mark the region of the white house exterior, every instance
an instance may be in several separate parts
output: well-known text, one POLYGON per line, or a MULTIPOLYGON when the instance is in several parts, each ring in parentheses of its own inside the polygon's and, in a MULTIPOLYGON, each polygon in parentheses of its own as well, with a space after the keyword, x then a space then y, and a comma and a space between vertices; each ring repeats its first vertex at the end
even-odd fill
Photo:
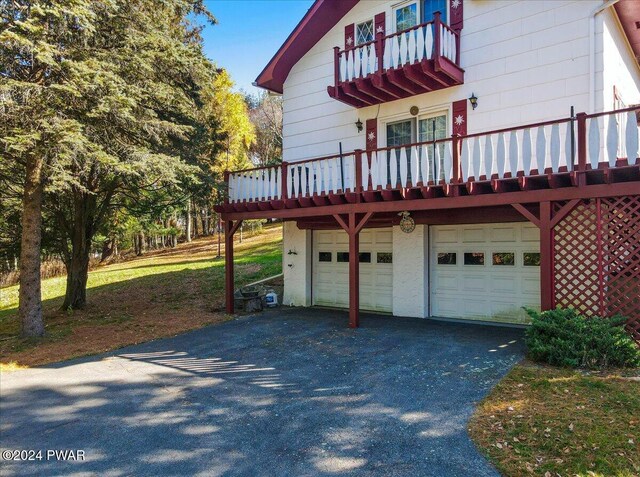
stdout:
MULTIPOLYGON (((264 215, 284 218, 284 305, 329 306, 360 309, 413 317, 438 317, 519 323, 527 321, 522 307, 569 305, 573 295, 561 287, 576 288, 579 274, 568 280, 557 267, 569 249, 557 245, 585 222, 578 199, 598 201, 600 197, 635 197, 640 191, 638 180, 635 111, 629 107, 640 104, 640 69, 636 58, 637 34, 628 26, 640 18, 640 9, 630 1, 571 0, 477 0, 341 1, 318 0, 257 80, 257 84, 283 95, 283 170, 236 173, 229 176, 229 202, 220 209, 229 222, 264 215), (402 231, 400 212, 406 211, 416 225, 412 232, 402 231), (624 168, 624 177, 606 171, 596 178, 596 170, 624 168), (624 110, 615 115, 594 116, 612 110, 624 110)), ((597 275, 595 294, 604 293, 604 267, 595 265, 594 270, 579 273, 597 275)), ((628 308, 639 288, 626 280, 622 299, 628 308)), ((604 311, 604 297, 594 309, 594 313, 604 311)), ((640 212, 631 211, 634 225, 640 212)))

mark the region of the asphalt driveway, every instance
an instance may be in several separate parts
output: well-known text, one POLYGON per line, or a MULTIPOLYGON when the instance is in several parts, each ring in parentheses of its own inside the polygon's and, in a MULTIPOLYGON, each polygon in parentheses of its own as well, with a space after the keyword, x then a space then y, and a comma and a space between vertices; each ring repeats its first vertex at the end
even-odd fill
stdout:
POLYGON ((256 318, 243 318, 176 337, 134 346, 100 356, 6 374, 0 376, 0 448, 5 449, 42 449, 44 459, 28 462, 0 462, 3 475, 166 475, 327 476, 331 475, 430 476, 493 476, 498 474, 477 451, 466 434, 466 424, 474 406, 522 355, 522 331, 516 329, 364 315, 360 330, 348 330, 346 313, 322 310, 285 309, 265 313, 256 318), (74 461, 46 460, 46 450, 84 450, 85 460, 74 461))

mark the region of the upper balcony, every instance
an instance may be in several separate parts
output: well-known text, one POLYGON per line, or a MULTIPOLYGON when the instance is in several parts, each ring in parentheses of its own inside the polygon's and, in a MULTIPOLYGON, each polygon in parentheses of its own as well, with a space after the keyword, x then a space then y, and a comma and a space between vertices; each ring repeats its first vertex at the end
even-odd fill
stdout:
POLYGON ((640 160, 638 156, 638 133, 637 116, 640 106, 589 115, 582 113, 572 117, 504 129, 394 147, 386 147, 364 151, 358 150, 341 155, 322 157, 271 167, 226 173, 228 192, 224 204, 216 207, 216 211, 244 218, 312 215, 340 213, 349 208, 358 211, 370 209, 392 211, 446 207, 447 201, 456 201, 456 207, 467 207, 476 204, 513 203, 534 195, 538 197, 577 197, 581 188, 593 186, 597 188, 615 184, 618 189, 640 194, 640 160))
POLYGON ((357 108, 369 106, 446 88, 464 83, 464 71, 460 67, 460 34, 441 21, 440 14, 436 12, 433 20, 400 32, 385 36, 380 33, 375 40, 342 50, 338 47, 334 47, 334 86, 328 86, 328 92, 331 97, 357 108))

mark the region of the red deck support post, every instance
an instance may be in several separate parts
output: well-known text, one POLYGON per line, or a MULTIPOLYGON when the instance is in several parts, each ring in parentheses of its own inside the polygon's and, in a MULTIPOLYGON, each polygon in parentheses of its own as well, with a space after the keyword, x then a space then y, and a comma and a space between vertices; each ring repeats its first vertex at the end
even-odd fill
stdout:
POLYGON ((233 237, 235 232, 242 222, 242 219, 234 223, 230 220, 225 220, 224 224, 225 238, 225 293, 226 311, 229 315, 234 313, 234 276, 233 237))
POLYGON ((356 223, 356 218, 355 213, 349 213, 349 276, 349 328, 355 328, 359 327, 359 232, 355 231, 356 223))
POLYGON ((551 201, 540 202, 540 217, 539 221, 540 237, 540 278, 541 300, 541 307, 543 311, 553 309, 554 305, 554 284, 553 257, 554 243, 551 201))
POLYGON ((349 213, 347 222, 339 215, 334 215, 334 218, 349 236, 349 328, 355 328, 359 327, 359 233, 374 213, 368 211, 359 221, 355 213, 349 213))

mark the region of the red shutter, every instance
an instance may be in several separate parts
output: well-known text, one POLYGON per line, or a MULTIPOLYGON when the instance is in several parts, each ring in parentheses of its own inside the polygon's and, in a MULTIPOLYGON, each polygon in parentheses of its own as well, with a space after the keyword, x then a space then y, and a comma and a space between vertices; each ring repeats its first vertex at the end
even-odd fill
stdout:
POLYGON ((353 47, 355 44, 355 29, 354 24, 350 24, 345 26, 345 49, 353 47))
POLYGON ((451 0, 450 3, 450 16, 449 14, 450 21, 449 23, 451 28, 455 31, 460 31, 463 27, 463 4, 464 0, 451 0))
POLYGON ((386 33, 385 18, 385 14, 383 11, 382 13, 376 14, 374 18, 375 37, 378 38, 377 37, 381 35, 384 36, 386 33))
POLYGON ((366 150, 371 150, 377 148, 377 119, 366 119, 366 150))
POLYGON ((452 130, 453 134, 463 135, 467 135, 467 100, 463 99, 452 103, 452 130))

